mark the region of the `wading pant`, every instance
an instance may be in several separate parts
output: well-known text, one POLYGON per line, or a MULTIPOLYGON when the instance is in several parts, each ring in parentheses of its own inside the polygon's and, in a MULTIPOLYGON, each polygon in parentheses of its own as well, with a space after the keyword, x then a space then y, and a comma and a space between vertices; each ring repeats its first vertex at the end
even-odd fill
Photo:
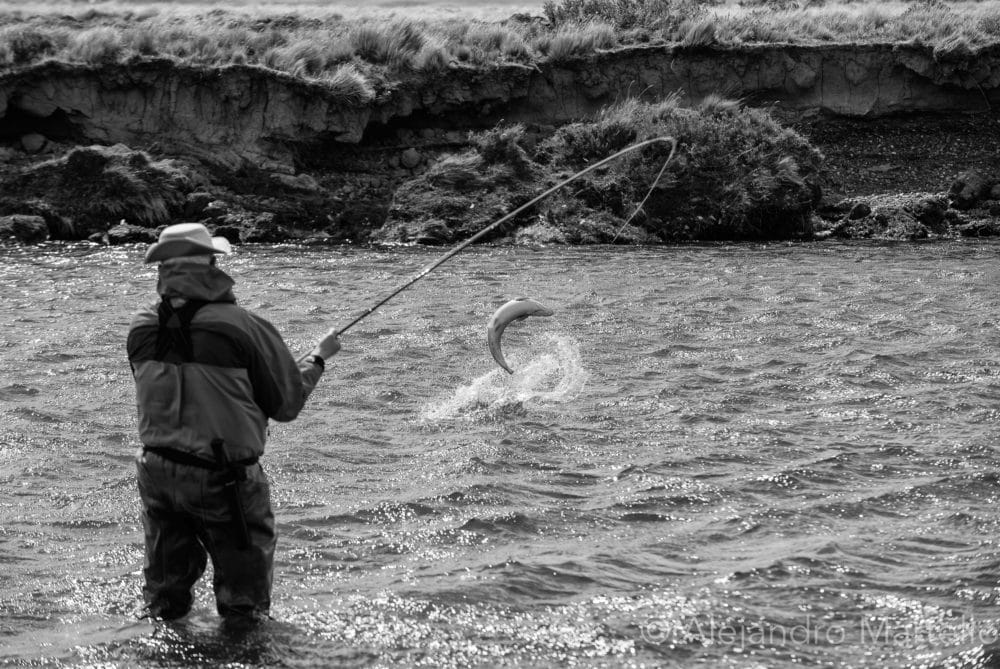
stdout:
POLYGON ((145 537, 144 598, 149 616, 173 620, 187 614, 192 605, 194 585, 206 569, 207 557, 211 557, 214 571, 213 584, 218 612, 225 617, 259 618, 269 612, 276 536, 268 483, 259 463, 243 467, 246 477, 239 485, 250 545, 242 549, 242 532, 234 512, 231 486, 226 486, 226 472, 169 461, 152 452, 140 453, 137 458, 137 475, 145 537))

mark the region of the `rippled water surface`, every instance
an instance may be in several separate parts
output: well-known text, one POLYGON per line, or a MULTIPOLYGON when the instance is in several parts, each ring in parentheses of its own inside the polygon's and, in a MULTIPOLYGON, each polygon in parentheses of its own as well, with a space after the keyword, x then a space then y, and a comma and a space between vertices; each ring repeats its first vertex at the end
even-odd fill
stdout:
MULTIPOLYGON (((273 425, 264 465, 272 480, 280 533, 272 622, 248 633, 221 627, 208 586, 200 583, 195 611, 182 623, 157 627, 134 620, 140 597, 141 539, 132 458, 137 446, 134 391, 123 345, 130 313, 153 297, 154 271, 140 264, 142 249, 75 246, 0 249, 0 661, 5 666, 525 666, 978 666, 991 662, 998 631, 998 401, 1000 397, 997 244, 966 244, 741 246, 640 249, 473 249, 457 257, 353 328, 298 421, 273 425), (525 294, 557 310, 555 317, 512 324, 503 343, 513 377, 496 367, 485 346, 485 323, 497 305, 525 294)), ((242 304, 272 319, 297 353, 441 254, 442 250, 312 250, 262 246, 226 260, 242 304)))

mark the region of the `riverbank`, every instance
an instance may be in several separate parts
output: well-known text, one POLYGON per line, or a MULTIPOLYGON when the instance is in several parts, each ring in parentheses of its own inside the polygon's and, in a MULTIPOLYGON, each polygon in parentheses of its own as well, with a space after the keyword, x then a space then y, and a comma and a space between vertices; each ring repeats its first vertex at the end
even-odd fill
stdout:
POLYGON ((991 112, 958 114, 902 114, 870 119, 834 118, 805 118, 791 123, 824 153, 820 182, 823 189, 823 203, 818 209, 817 233, 822 235, 844 221, 855 206, 861 204, 850 230, 841 229, 839 235, 898 239, 922 238, 926 236, 989 236, 1000 234, 998 193, 993 189, 1000 171, 996 147, 1000 145, 1000 116, 991 112), (931 225, 909 230, 880 227, 875 219, 880 215, 898 218, 900 208, 919 209, 929 200, 934 200, 931 225), (872 210, 867 216, 859 216, 866 206, 872 210))
MULTIPOLYGON (((199 220, 236 243, 296 241, 315 244, 399 242, 452 243, 543 191, 544 180, 526 182, 519 193, 496 203, 495 210, 467 217, 464 233, 442 236, 433 221, 405 239, 378 238, 394 205, 399 209, 398 191, 412 190, 436 163, 467 150, 467 140, 437 146, 436 151, 403 147, 383 138, 341 154, 340 170, 315 158, 311 171, 287 174, 248 169, 226 170, 188 157, 118 146, 86 148, 31 132, 1 148, 0 232, 23 241, 89 238, 104 244, 150 242, 161 225, 180 220, 199 220)), ((778 113, 780 120, 823 154, 811 179, 821 192, 806 227, 795 231, 794 238, 852 237, 894 239, 1000 234, 999 203, 989 197, 999 166, 993 147, 1000 145, 1000 119, 991 114, 911 114, 871 119, 778 113), (977 195, 952 206, 961 186, 970 178, 977 195), (916 210, 931 212, 914 224, 916 210)), ((578 217, 591 236, 540 234, 537 225, 526 235, 517 232, 531 226, 528 218, 507 229, 509 242, 540 243, 608 242, 620 228, 621 216, 595 228, 594 216, 578 217)), ((665 241, 632 232, 615 238, 616 243, 665 241)), ((634 189, 643 192, 656 176, 650 172, 634 189)), ((465 207, 485 193, 470 189, 465 207)), ((432 207, 419 206, 414 212, 426 214, 432 207)))
MULTIPOLYGON (((560 219, 558 228, 511 236, 522 241, 570 243, 843 236, 898 238, 993 233, 990 192, 997 179, 995 106, 1000 103, 1000 48, 994 43, 991 14, 977 5, 911 5, 896 12, 915 38, 894 43, 822 43, 815 29, 836 13, 785 15, 786 37, 803 43, 767 43, 726 13, 703 14, 720 3, 698 4, 702 39, 691 38, 695 24, 660 25, 643 36, 623 13, 599 17, 613 28, 608 44, 569 39, 601 33, 591 24, 571 31, 566 17, 549 6, 547 16, 442 28, 412 21, 350 23, 330 16, 198 14, 96 12, 75 16, 1 16, 0 93, 0 212, 0 229, 27 240, 43 237, 144 242, 169 221, 200 220, 236 242, 303 240, 331 243, 451 242, 473 233, 483 215, 461 222, 458 199, 444 226, 424 202, 406 200, 446 167, 482 144, 481 137, 517 126, 529 153, 575 123, 598 123, 616 104, 639 96, 648 103, 683 108, 707 118, 740 102, 742 116, 768 114, 781 125, 758 119, 727 147, 711 132, 687 136, 661 190, 684 184, 657 213, 654 198, 623 238, 615 234, 656 173, 630 173, 620 184, 560 219), (738 170, 710 165, 712 154, 739 156, 738 170), (954 206, 949 192, 958 180, 975 192, 954 206), (678 209, 702 201, 704 211, 671 222, 678 209), (214 49, 203 39, 213 30, 228 37, 214 49), (814 165, 810 154, 793 135, 824 154, 814 165), (399 235, 400 216, 411 230, 399 235)), ((511 178, 531 177, 493 202, 494 219, 587 163, 544 152, 529 157, 534 171, 519 175, 515 150, 511 178)), ((869 41, 885 10, 872 8, 863 17, 856 11, 839 24, 842 34, 869 41)), ((491 189, 489 178, 480 189, 461 187, 466 209, 491 189)), ((625 134, 601 145, 608 150, 641 137, 629 120, 625 134)), ((760 7, 739 20, 781 14, 760 7)), ((592 150, 590 162, 608 154, 592 150)))

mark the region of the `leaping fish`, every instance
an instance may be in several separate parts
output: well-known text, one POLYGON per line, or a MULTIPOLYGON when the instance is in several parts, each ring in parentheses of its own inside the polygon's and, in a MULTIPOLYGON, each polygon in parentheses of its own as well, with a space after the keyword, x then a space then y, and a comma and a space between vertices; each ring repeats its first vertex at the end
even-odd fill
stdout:
POLYGON ((520 297, 506 303, 496 310, 488 322, 487 327, 487 338, 490 351, 495 361, 508 373, 513 374, 513 370, 505 362, 501 348, 501 338, 505 328, 512 322, 523 320, 530 316, 541 316, 545 317, 552 316, 554 312, 528 297, 520 297))

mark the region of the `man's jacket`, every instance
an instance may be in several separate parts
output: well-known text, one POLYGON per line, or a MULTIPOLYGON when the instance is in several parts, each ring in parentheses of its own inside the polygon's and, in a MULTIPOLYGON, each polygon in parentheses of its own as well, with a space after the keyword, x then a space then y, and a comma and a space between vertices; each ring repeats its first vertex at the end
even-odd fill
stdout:
POLYGON ((140 437, 144 446, 176 449, 213 462, 212 440, 223 439, 229 459, 235 461, 260 456, 264 449, 268 418, 285 422, 296 418, 323 371, 313 363, 298 364, 275 328, 267 321, 236 305, 232 292, 233 280, 214 266, 189 262, 161 265, 157 291, 163 300, 140 311, 133 316, 126 345, 136 384, 140 437))

